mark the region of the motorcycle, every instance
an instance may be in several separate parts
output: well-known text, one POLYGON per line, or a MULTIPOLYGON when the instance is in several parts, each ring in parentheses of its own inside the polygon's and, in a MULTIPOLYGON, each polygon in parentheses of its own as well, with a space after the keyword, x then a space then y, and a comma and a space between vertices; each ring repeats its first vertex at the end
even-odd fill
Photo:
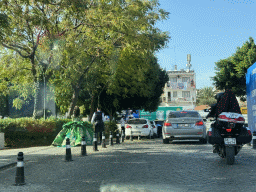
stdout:
POLYGON ((211 126, 207 132, 207 137, 208 143, 212 144, 214 148, 213 152, 218 154, 220 157, 225 158, 226 162, 226 164, 230 165, 234 164, 235 158, 235 157, 242 148, 244 144, 249 143, 250 143, 252 139, 252 135, 250 130, 249 129, 249 128, 244 125, 245 120, 242 115, 238 113, 228 112, 221 112, 217 118, 211 126))

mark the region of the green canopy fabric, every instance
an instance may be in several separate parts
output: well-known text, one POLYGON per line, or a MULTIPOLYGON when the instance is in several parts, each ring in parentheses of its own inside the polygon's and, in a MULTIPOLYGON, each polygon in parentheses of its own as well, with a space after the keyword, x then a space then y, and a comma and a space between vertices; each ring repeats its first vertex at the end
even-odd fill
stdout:
POLYGON ((53 146, 57 146, 64 147, 66 146, 66 139, 69 138, 70 140, 70 145, 74 147, 75 146, 81 145, 82 137, 85 136, 86 145, 92 145, 93 143, 93 136, 94 132, 93 129, 92 124, 82 121, 72 121, 65 124, 64 124, 62 129, 56 137, 52 143, 53 146))

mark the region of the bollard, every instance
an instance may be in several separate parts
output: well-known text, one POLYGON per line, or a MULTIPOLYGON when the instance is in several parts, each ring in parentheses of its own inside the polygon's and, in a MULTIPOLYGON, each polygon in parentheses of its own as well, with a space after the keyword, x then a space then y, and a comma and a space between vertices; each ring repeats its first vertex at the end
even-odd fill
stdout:
POLYGON ((102 148, 107 148, 106 146, 105 139, 105 135, 103 130, 102 135, 102 148))
POLYGON ((86 145, 85 136, 82 137, 81 146, 81 155, 83 156, 87 156, 86 151, 86 145))
POLYGON ((98 151, 97 146, 97 140, 95 132, 94 134, 93 138, 94 136, 93 141, 93 151, 98 151))
POLYGON ((253 134, 253 139, 252 137, 253 141, 253 149, 256 149, 256 131, 254 131, 253 134))
POLYGON ((18 154, 17 161, 16 175, 15 180, 15 184, 13 184, 17 186, 24 185, 25 185, 24 168, 24 164, 23 159, 24 159, 23 156, 23 152, 19 152, 18 154))
POLYGON ((66 140, 66 154, 65 161, 72 161, 71 148, 70 144, 70 140, 68 137, 66 140))
POLYGON ((121 142, 124 143, 124 131, 122 129, 121 134, 122 132, 121 138, 121 142))
POLYGON ((141 140, 141 136, 139 134, 138 139, 139 140, 141 140))
POLYGON ((113 146, 113 136, 111 130, 110 132, 109 141, 109 145, 112 146, 113 146))
POLYGON ((116 144, 120 144, 119 135, 119 131, 117 129, 116 138, 116 144))
POLYGON ((133 141, 133 137, 132 132, 131 130, 130 141, 133 141))

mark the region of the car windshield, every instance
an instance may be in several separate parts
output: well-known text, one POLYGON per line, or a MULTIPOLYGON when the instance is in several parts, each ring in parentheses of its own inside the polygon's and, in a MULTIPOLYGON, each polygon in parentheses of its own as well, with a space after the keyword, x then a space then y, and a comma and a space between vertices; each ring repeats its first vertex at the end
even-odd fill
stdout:
POLYGON ((196 118, 200 117, 199 113, 197 112, 172 112, 169 114, 169 118, 179 118, 188 117, 192 117, 196 118))
POLYGON ((130 124, 145 124, 148 122, 144 119, 130 119, 132 120, 128 120, 127 123, 130 124))

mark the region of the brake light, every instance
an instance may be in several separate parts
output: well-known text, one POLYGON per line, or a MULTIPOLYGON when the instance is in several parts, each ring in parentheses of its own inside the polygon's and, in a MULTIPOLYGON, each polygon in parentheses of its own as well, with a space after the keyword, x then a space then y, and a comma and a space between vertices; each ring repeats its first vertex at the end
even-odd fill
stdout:
POLYGON ((141 128, 148 128, 148 125, 145 125, 141 128))
POLYGON ((244 121, 246 120, 242 117, 240 117, 234 120, 238 121, 244 121))
POLYGON ((172 126, 172 124, 170 123, 164 123, 164 126, 172 126))
POLYGON ((129 125, 127 125, 126 128, 133 128, 129 125))
POLYGON ((153 128, 156 128, 154 125, 153 128))
POLYGON ((251 131, 249 130, 248 129, 248 134, 251 135, 251 131))
POLYGON ((227 132, 231 132, 233 130, 231 129, 226 129, 227 132))
POLYGON ((195 125, 198 126, 202 126, 204 124, 203 121, 198 121, 198 123, 197 121, 195 125))

